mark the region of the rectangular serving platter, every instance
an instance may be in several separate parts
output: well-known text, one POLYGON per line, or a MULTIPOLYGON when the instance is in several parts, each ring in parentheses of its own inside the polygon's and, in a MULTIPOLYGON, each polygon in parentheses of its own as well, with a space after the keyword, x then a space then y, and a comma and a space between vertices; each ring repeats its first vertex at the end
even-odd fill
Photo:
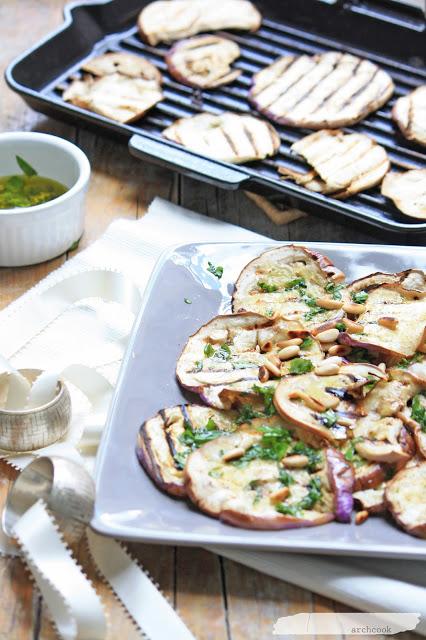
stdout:
MULTIPOLYGON (((140 424, 163 408, 186 402, 199 402, 198 397, 182 391, 175 378, 176 361, 188 337, 217 313, 230 313, 230 304, 234 283, 243 266, 263 251, 278 244, 268 243, 216 243, 183 245, 167 252, 158 262, 146 290, 143 303, 124 359, 97 460, 96 471, 97 489, 93 528, 102 534, 132 541, 204 546, 213 545, 313 553, 417 559, 426 559, 426 541, 410 536, 385 519, 372 517, 361 526, 332 523, 323 526, 289 531, 256 531, 236 528, 204 515, 185 501, 169 497, 156 488, 139 464, 135 452, 136 438, 140 424), (223 277, 219 280, 207 271, 208 261, 224 267, 223 277)), ((426 268, 426 250, 420 247, 372 245, 305 243, 330 257, 336 265, 346 273, 348 281, 376 271, 396 272, 406 268, 426 268)))

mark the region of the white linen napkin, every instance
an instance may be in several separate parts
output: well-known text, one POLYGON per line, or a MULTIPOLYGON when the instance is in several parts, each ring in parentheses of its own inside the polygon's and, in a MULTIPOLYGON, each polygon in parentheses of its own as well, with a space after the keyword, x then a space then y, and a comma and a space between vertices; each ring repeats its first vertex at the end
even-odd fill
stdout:
MULTIPOLYGON (((30 342, 23 344, 14 321, 15 312, 25 307, 31 315, 42 292, 72 274, 91 269, 106 269, 116 270, 129 277, 141 290, 145 287, 157 259, 166 247, 193 242, 236 241, 263 241, 265 237, 230 224, 197 214, 158 198, 151 205, 147 214, 139 221, 115 220, 99 240, 48 276, 32 289, 0 313, 0 353, 11 360, 16 368, 36 358, 38 366, 48 368, 54 364, 57 368, 59 356, 65 365, 71 353, 73 360, 95 367, 114 384, 123 352, 123 345, 120 341, 120 330, 125 336, 131 319, 124 313, 113 313, 114 321, 108 325, 111 309, 108 304, 99 300, 87 301, 63 314, 30 342), (99 324, 93 324, 93 317, 100 314, 107 319, 105 333, 99 336, 99 324), (64 344, 63 335, 68 338, 64 344)), ((426 636, 426 563, 417 561, 369 560, 251 551, 244 551, 214 547, 212 551, 263 572, 365 611, 420 612, 422 620, 416 631, 426 636)), ((76 395, 76 418, 87 409, 76 395)))

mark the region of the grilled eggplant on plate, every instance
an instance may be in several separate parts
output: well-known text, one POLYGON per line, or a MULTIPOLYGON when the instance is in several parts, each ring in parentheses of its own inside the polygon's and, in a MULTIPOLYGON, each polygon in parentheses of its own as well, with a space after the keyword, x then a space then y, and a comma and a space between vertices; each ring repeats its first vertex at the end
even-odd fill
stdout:
POLYGON ((138 18, 138 27, 141 38, 151 45, 156 45, 161 42, 168 43, 195 35, 202 32, 226 29, 236 29, 250 31, 256 31, 260 26, 262 19, 261 15, 252 3, 247 0, 162 0, 149 3, 141 12, 138 18))
POLYGON ((138 458, 144 468, 159 488, 172 495, 181 497, 187 494, 184 485, 183 470, 188 456, 194 449, 226 432, 231 432, 238 427, 238 414, 233 411, 219 411, 208 407, 195 405, 179 405, 161 411, 142 425, 138 434, 137 452, 138 458))
POLYGON ((426 84, 417 88, 409 94, 398 98, 395 103, 392 112, 392 116, 404 135, 409 140, 426 146, 426 84))
POLYGON ((228 436, 218 438, 191 454, 185 468, 186 486, 189 497, 201 510, 232 525, 255 529, 285 529, 323 524, 335 518, 343 522, 350 520, 352 505, 353 470, 338 451, 331 449, 314 450, 294 438, 291 432, 278 423, 274 426, 270 424, 257 428, 246 426, 228 436))
POLYGON ((131 122, 140 118, 150 109, 163 99, 163 95, 161 87, 162 77, 160 73, 150 62, 139 56, 125 53, 108 53, 88 61, 82 69, 88 72, 82 79, 75 79, 63 93, 63 99, 81 107, 122 123, 131 122))
POLYGON ((204 405, 182 405, 164 409, 141 425, 136 452, 141 464, 160 489, 175 497, 187 497, 206 513, 229 524, 252 529, 284 529, 324 524, 332 520, 349 523, 355 499, 355 524, 361 524, 370 516, 391 513, 396 522, 411 535, 426 537, 425 477, 426 473, 426 273, 418 268, 396 273, 372 273, 345 286, 343 273, 325 256, 304 247, 289 245, 267 251, 245 266, 237 281, 233 301, 233 314, 215 317, 190 337, 178 360, 176 374, 181 386, 199 394, 204 405))
POLYGON ((313 373, 285 377, 277 386, 274 396, 274 404, 281 417, 328 442, 337 443, 348 439, 350 431, 354 426, 357 415, 356 401, 361 398, 368 391, 369 385, 387 379, 387 375, 379 368, 373 365, 361 363, 342 364, 335 373, 326 376, 313 373))
POLYGON ((280 139, 274 128, 268 123, 252 116, 235 114, 230 112, 217 115, 205 113, 186 118, 179 119, 161 133, 164 137, 185 147, 197 153, 211 157, 224 162, 241 163, 263 159, 276 154, 280 145, 280 139))
POLYGON ((322 54, 280 57, 276 62, 255 74, 249 99, 259 112, 276 122, 286 125, 316 129, 333 128, 351 125, 361 120, 384 104, 392 95, 394 87, 391 77, 385 72, 372 63, 352 55, 335 52, 327 52, 322 54))
POLYGON ((239 45, 228 39, 213 35, 203 35, 181 41, 174 45, 166 56, 166 60, 170 74, 180 82, 187 85, 204 89, 216 87, 233 82, 243 71, 236 69, 232 69, 231 65, 240 55, 239 45))
POLYGON ((291 150, 300 155, 309 163, 312 169, 306 172, 298 171, 283 166, 278 169, 284 177, 292 180, 310 190, 330 195, 336 198, 344 199, 378 184, 389 170, 390 164, 386 151, 372 139, 365 135, 356 133, 346 134, 338 130, 323 130, 304 137, 292 145, 291 150))
POLYGON ((274 249, 268 250, 252 261, 244 268, 237 280, 232 302, 233 312, 248 311, 260 313, 269 317, 284 317, 301 323, 305 329, 310 330, 332 320, 338 320, 344 317, 343 306, 345 299, 344 274, 326 257, 315 251, 299 246, 289 245, 274 249))
MULTIPOLYGON (((200 394, 203 401, 212 406, 223 409, 242 402, 244 398, 258 398, 272 393, 276 380, 290 371, 293 363, 309 356, 304 362, 312 366, 322 360, 324 356, 318 343, 299 323, 280 319, 274 320, 255 313, 244 313, 216 317, 190 337, 177 363, 177 378, 184 387, 200 394)), ((272 395, 269 400, 272 407, 272 395)))
POLYGON ((382 194, 392 200, 397 208, 403 213, 411 217, 421 219, 426 219, 426 169, 414 169, 402 173, 392 172, 387 174, 384 179, 381 188, 382 194))

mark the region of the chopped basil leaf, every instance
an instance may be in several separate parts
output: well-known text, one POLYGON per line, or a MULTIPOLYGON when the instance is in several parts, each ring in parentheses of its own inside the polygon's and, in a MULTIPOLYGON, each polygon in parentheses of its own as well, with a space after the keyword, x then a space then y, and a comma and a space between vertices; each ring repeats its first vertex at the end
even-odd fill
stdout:
POLYGON ((403 369, 414 363, 421 361, 425 355, 417 351, 414 355, 408 358, 401 359, 395 366, 398 368, 402 368, 403 369))
POLYGON ((269 416, 273 415, 277 412, 273 403, 273 399, 275 390, 275 388, 271 386, 261 387, 255 384, 252 388, 254 392, 261 395, 263 399, 264 405, 264 409, 265 415, 269 416))
POLYGON ((189 423, 185 421, 185 429, 182 435, 179 437, 180 441, 192 449, 198 448, 203 444, 223 435, 223 431, 217 429, 217 425, 212 418, 210 418, 203 429, 198 429, 194 431, 189 423))
POLYGON ((272 460, 279 462, 286 454, 291 443, 292 439, 290 431, 281 427, 271 427, 267 425, 258 428, 263 434, 260 442, 248 448, 243 456, 236 460, 230 463, 238 467, 244 466, 250 461, 255 459, 272 460))
POLYGON ((308 493, 298 502, 294 504, 287 504, 279 503, 274 507, 278 512, 286 515, 299 516, 303 510, 311 510, 321 497, 321 481, 319 477, 314 477, 310 479, 308 486, 308 493))
POLYGON ((369 362, 369 351, 363 348, 357 347, 356 348, 352 348, 352 349, 349 356, 351 361, 360 363, 361 362, 369 362))
POLYGON ((337 420, 337 416, 335 412, 331 409, 329 409, 324 412, 318 415, 319 420, 327 427, 330 428, 334 426, 336 424, 337 420))
POLYGON ((189 305, 190 304, 192 304, 192 300, 191 300, 188 298, 184 298, 184 302, 189 305))
POLYGON ((183 470, 186 464, 187 459, 190 452, 189 450, 185 452, 176 452, 173 456, 175 462, 178 469, 179 470, 183 470))
POLYGON ((352 299, 355 303, 360 304, 361 304, 365 303, 368 298, 368 293, 364 291, 358 291, 360 292, 355 292, 351 294, 352 299))
POLYGON ((221 279, 223 274, 224 270, 222 266, 218 266, 216 267, 213 263, 209 261, 207 271, 213 274, 216 278, 221 279))
POLYGON ((300 515, 300 509, 299 509, 297 504, 289 505, 287 505, 281 502, 281 503, 276 504, 275 507, 276 511, 284 515, 290 515, 296 517, 300 515))
POLYGON ((289 281, 284 285, 285 290, 291 290, 297 288, 306 288, 306 283, 304 278, 303 277, 299 277, 289 281))
POLYGON ((365 394, 369 393, 376 385, 379 381, 379 379, 374 376, 368 373, 367 378, 370 382, 364 385, 363 389, 364 389, 365 394))
POLYGON ((229 346, 226 344, 222 344, 219 349, 217 349, 214 353, 214 357, 215 359, 224 360, 229 360, 231 356, 231 352, 229 346))
POLYGON ((306 373, 312 371, 314 367, 312 362, 308 359, 304 358, 295 358, 290 361, 289 372, 292 374, 298 375, 306 373))
POLYGON ((356 437, 349 441, 346 449, 343 453, 346 460, 352 463, 356 466, 362 466, 365 462, 357 452, 355 448, 355 445, 363 441, 363 437, 356 437))
POLYGON ((344 322, 339 322, 335 324, 335 328, 338 329, 339 332, 343 332, 346 331, 346 326, 344 322))
POLYGON ((422 431, 426 433, 426 404, 422 401, 422 397, 424 397, 424 393, 418 394, 413 398, 411 408, 411 418, 417 422, 418 422, 420 426, 422 431))
POLYGON ((267 293, 271 293, 277 291, 278 287, 277 286, 273 284, 269 284, 266 282, 262 281, 258 281, 257 286, 263 291, 267 293))
POLYGON ((273 309, 268 309, 265 311, 265 315, 268 317, 272 317, 274 313, 273 309))
POLYGON ((342 294, 339 292, 346 287, 345 286, 344 284, 340 284, 328 283, 325 287, 325 291, 330 294, 333 299, 340 300, 342 299, 342 294))
POLYGON ((309 337, 304 338, 300 346, 300 349, 303 350, 309 349, 313 344, 313 342, 314 342, 312 337, 308 336, 309 337))
POLYGON ((284 469, 280 469, 279 474, 279 482, 285 486, 289 486, 295 483, 295 479, 294 478, 288 471, 284 469))
POLYGON ((213 347, 210 343, 207 343, 204 348, 204 355, 209 358, 213 356, 215 353, 215 351, 213 347))
POLYGON ((243 404, 239 410, 238 415, 235 421, 238 425, 251 422, 252 419, 258 418, 263 416, 263 414, 254 410, 251 404, 243 404))
POLYGON ((221 478, 222 476, 221 467, 217 467, 213 469, 211 469, 208 473, 208 475, 213 478, 221 478))

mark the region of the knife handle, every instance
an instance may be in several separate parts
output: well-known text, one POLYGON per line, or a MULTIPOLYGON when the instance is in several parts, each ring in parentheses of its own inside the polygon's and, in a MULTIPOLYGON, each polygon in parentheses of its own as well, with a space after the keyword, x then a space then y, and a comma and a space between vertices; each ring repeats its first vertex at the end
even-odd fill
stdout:
POLYGON ((148 159, 154 163, 186 175, 222 188, 233 190, 241 188, 244 182, 248 182, 250 176, 240 167, 229 167, 218 161, 205 158, 167 141, 162 141, 135 134, 130 138, 128 146, 130 154, 141 159, 148 159))

